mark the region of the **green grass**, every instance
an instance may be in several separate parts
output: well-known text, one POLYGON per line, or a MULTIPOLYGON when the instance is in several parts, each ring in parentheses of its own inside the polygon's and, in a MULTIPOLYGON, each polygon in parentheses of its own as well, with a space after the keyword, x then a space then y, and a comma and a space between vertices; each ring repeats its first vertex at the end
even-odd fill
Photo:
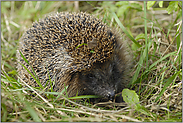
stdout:
POLYGON ((182 19, 181 8, 178 9, 169 14, 168 14, 162 10, 166 10, 168 3, 164 2, 164 8, 159 8, 156 4, 149 10, 141 9, 146 6, 145 2, 130 2, 124 1, 114 2, 110 1, 92 2, 78 2, 62 1, 58 2, 34 1, 25 2, 7 1, 8 2, 3 1, 1 4, 2 15, 1 13, 1 122, 65 122, 63 121, 107 122, 142 121, 149 122, 182 122, 182 56, 182 19), (17 76, 16 65, 16 51, 18 47, 19 39, 26 30, 27 28, 31 27, 32 23, 50 13, 60 11, 77 11, 85 11, 91 14, 95 14, 102 19, 108 25, 118 29, 122 32, 122 38, 127 41, 130 49, 132 51, 134 64, 131 74, 131 80, 129 84, 129 89, 134 90, 137 94, 140 101, 141 109, 137 108, 127 107, 121 108, 117 106, 119 104, 105 104, 105 107, 100 104, 92 104, 85 100, 78 101, 79 98, 94 98, 92 95, 68 98, 66 96, 62 96, 65 90, 61 93, 50 91, 52 92, 45 92, 43 87, 35 88, 30 86, 25 88, 26 83, 25 83, 17 76), (148 115, 142 112, 142 109, 148 113, 148 115), (45 93, 46 97, 41 94, 45 93), (79 7, 77 7, 77 3, 79 3, 79 7))

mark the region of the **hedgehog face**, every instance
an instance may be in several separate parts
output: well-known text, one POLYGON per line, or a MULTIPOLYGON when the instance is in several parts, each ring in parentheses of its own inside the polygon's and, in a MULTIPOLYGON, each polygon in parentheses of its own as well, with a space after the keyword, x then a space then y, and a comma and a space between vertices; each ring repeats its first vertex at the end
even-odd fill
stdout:
MULTIPOLYGON (((85 89, 84 94, 92 94, 102 96, 104 100, 113 100, 116 94, 120 92, 121 92, 124 87, 123 81, 125 81, 123 78, 123 67, 122 69, 120 65, 121 59, 120 61, 119 57, 115 57, 109 61, 107 61, 103 63, 97 63, 93 66, 96 66, 90 70, 90 71, 86 73, 86 71, 80 75, 80 80, 84 85, 85 89)), ((120 99, 115 99, 119 102, 123 101, 122 100, 122 98, 120 99)))

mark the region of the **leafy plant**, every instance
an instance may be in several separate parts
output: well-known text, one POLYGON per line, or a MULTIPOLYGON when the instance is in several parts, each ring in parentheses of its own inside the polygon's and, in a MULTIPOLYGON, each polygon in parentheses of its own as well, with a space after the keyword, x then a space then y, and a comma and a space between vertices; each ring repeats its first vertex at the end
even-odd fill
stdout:
MULTIPOLYGON (((168 14, 172 13, 174 11, 180 11, 178 10, 182 11, 182 7, 181 4, 182 6, 182 1, 171 1, 170 0, 169 5, 166 10, 168 11, 168 14)), ((151 9, 149 8, 151 7, 157 2, 155 1, 147 1, 147 9, 151 9)), ((159 7, 163 7, 163 2, 165 1, 158 1, 159 5, 159 7)))

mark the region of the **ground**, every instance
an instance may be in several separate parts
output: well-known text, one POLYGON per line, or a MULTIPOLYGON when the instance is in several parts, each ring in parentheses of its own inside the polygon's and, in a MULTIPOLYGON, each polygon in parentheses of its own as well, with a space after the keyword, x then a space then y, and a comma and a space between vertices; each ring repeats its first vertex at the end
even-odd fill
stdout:
MULTIPOLYGON (((57 2, 33 1, 24 2, 16 1, 2 1, 1 4, 1 83, 1 121, 6 122, 32 122, 73 121, 119 122, 132 121, 136 122, 140 121, 151 122, 182 122, 182 41, 182 2, 163 2, 163 7, 158 6, 162 4, 158 1, 151 7, 149 2, 125 1, 114 2, 110 1, 96 1, 92 2, 78 1, 61 1, 57 2), (134 57, 133 56, 134 65, 131 74, 130 82, 128 86, 129 89, 135 91, 128 91, 135 95, 130 98, 138 100, 136 101, 138 102, 125 100, 127 103, 117 104, 110 102, 97 104, 93 104, 87 101, 75 101, 75 99, 69 99, 55 92, 46 92, 30 87, 24 88, 25 83, 21 81, 21 78, 18 78, 16 68, 16 51, 18 47, 20 36, 35 22, 49 14, 59 11, 58 12, 64 11, 73 12, 83 11, 95 15, 108 25, 119 30, 123 39, 129 41, 128 45, 134 57), (47 94, 46 98, 41 95, 42 92, 47 94), (34 91, 31 95, 30 90, 34 91), (149 9, 143 9, 147 7, 149 9)), ((83 98, 89 98, 89 96, 83 96, 83 98)))

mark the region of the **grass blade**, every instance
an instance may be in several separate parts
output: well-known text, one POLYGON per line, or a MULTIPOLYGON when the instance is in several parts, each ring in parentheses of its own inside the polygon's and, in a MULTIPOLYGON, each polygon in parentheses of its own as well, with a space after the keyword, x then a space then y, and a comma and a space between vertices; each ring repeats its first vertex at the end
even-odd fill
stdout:
POLYGON ((23 54, 21 53, 21 51, 19 51, 19 52, 24 61, 30 66, 34 74, 34 75, 23 64, 20 63, 19 64, 21 64, 24 67, 24 69, 26 69, 29 74, 33 77, 33 79, 36 81, 39 86, 43 89, 44 88, 39 80, 33 68, 32 68, 32 66, 29 64, 28 60, 23 56, 23 54), (35 76, 34 75, 35 75, 35 76), (36 76, 36 77, 35 77, 36 76))
POLYGON ((120 21, 117 16, 113 11, 112 13, 114 18, 120 27, 131 40, 140 48, 141 46, 128 32, 120 21))
POLYGON ((180 74, 181 71, 177 72, 174 73, 177 73, 173 75, 173 76, 168 79, 167 80, 167 81, 164 86, 159 95, 155 100, 156 103, 160 98, 167 88, 173 81, 177 76, 179 74, 180 74))

